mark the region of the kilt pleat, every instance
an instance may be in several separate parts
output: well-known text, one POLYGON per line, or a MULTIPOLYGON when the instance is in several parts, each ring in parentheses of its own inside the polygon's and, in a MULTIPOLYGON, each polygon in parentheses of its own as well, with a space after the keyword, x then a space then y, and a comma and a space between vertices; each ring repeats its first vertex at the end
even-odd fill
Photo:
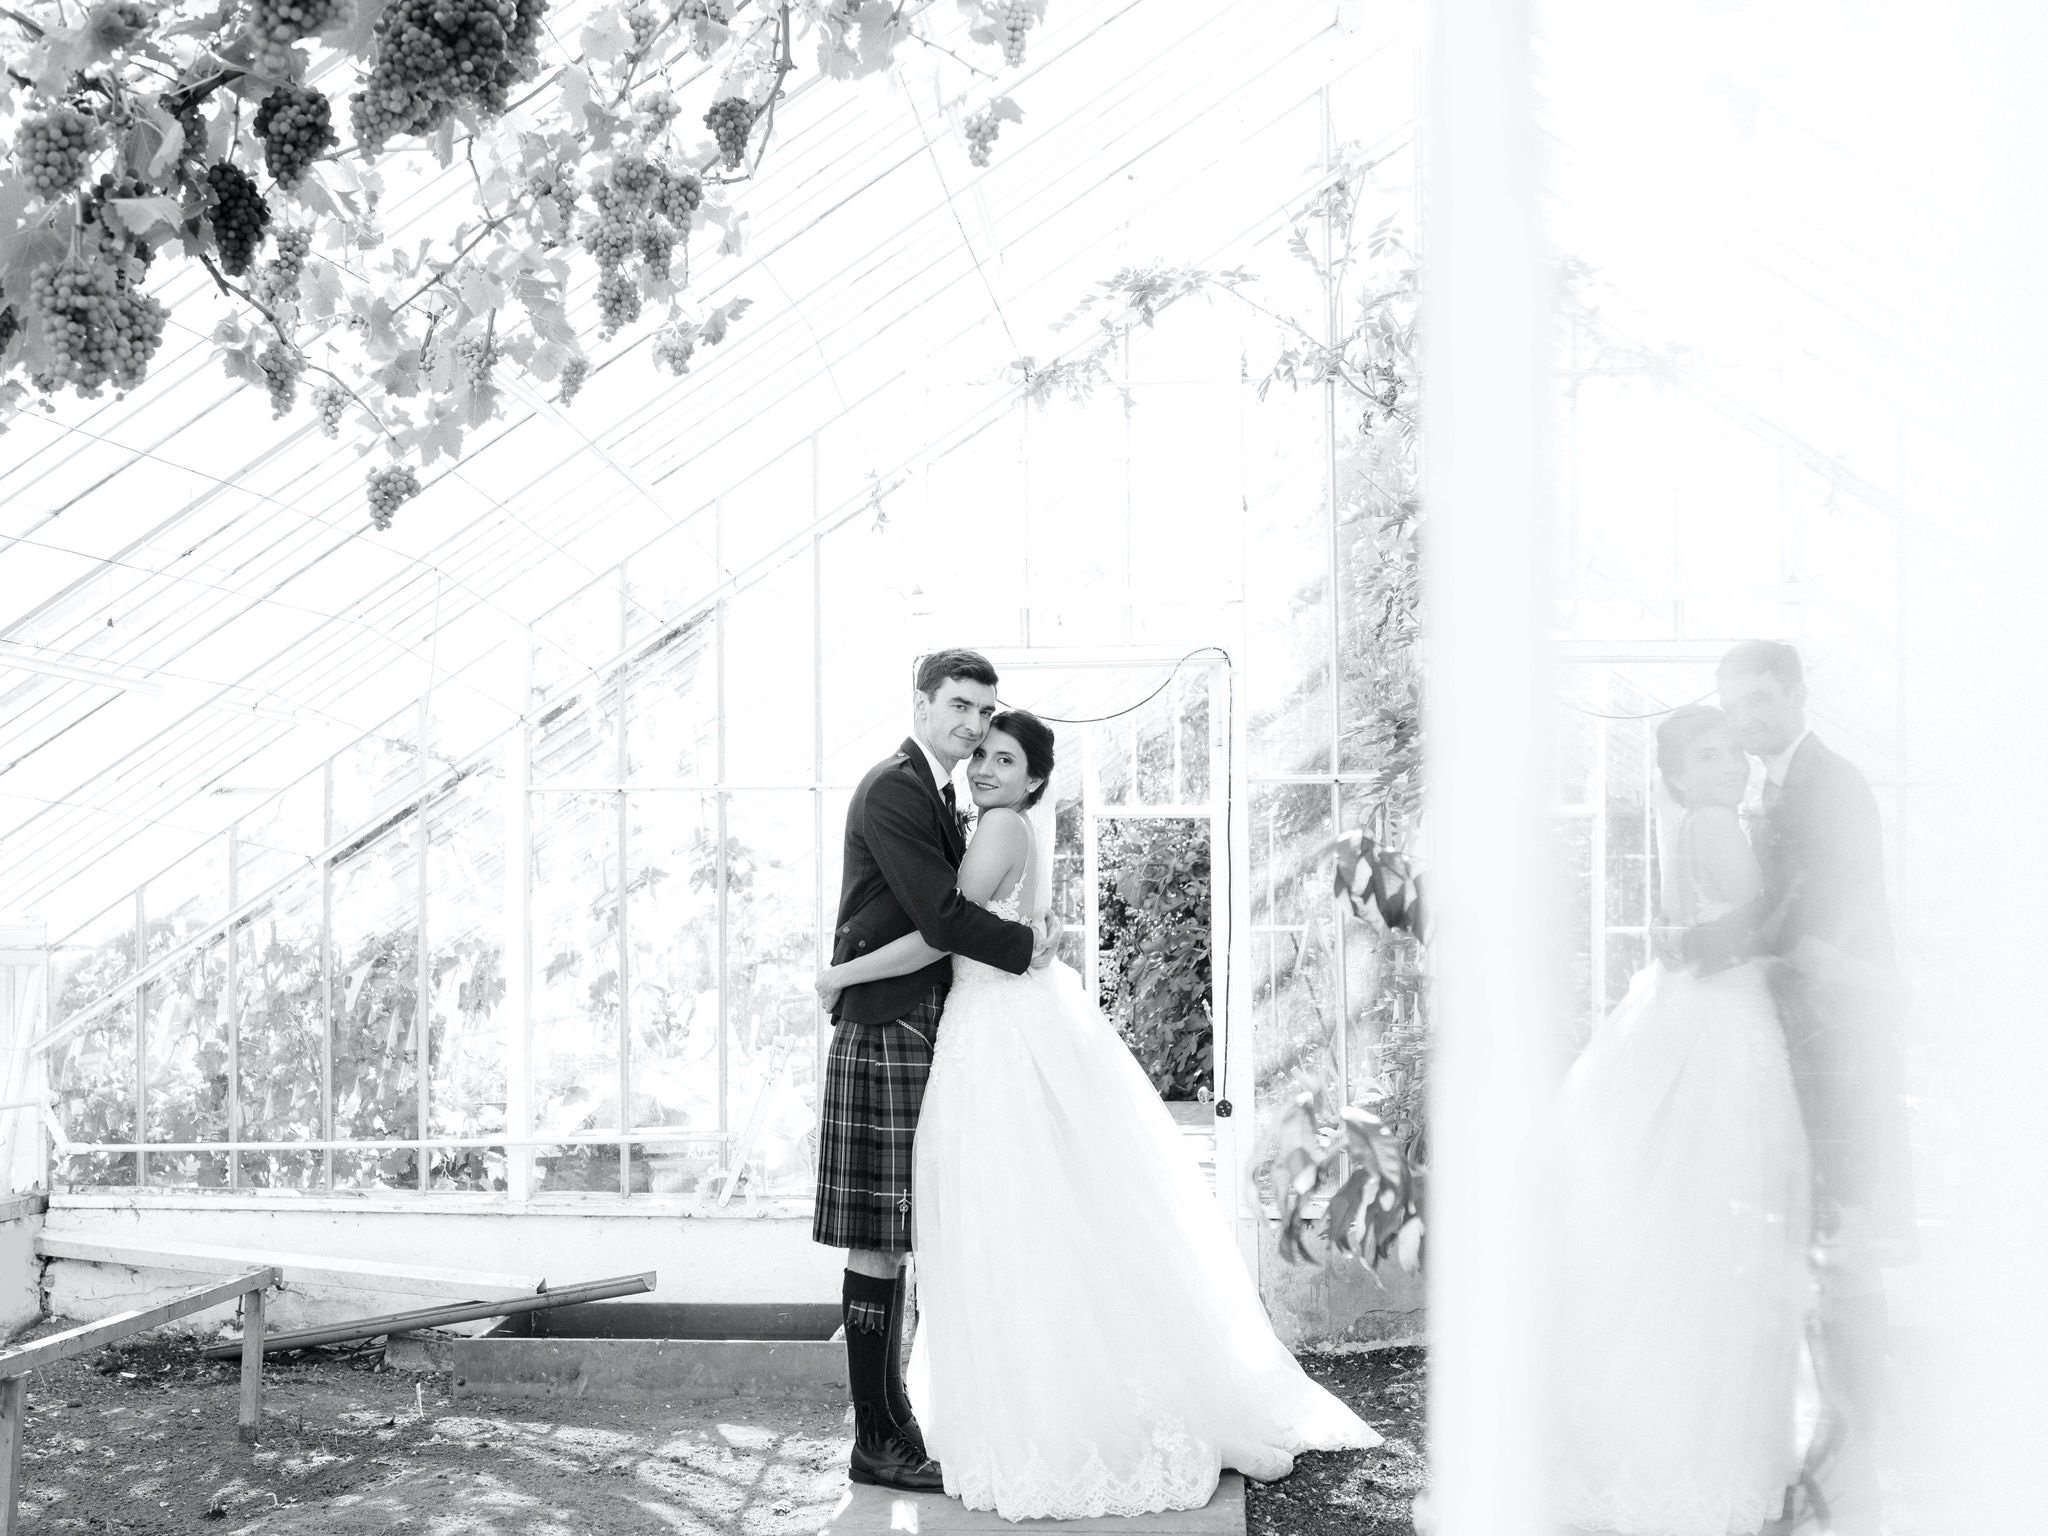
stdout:
POLYGON ((945 997, 943 990, 935 989, 908 1016, 882 1025, 837 1021, 828 1052, 819 1114, 818 1177, 813 1229, 814 1241, 833 1247, 908 1253, 912 1249, 913 1143, 945 997))

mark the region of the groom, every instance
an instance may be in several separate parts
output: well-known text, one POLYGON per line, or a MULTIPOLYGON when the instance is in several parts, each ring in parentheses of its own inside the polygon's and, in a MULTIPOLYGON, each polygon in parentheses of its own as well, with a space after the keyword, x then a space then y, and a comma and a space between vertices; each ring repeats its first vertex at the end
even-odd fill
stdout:
POLYGON ((1717 683, 1721 706, 1739 743, 1764 765, 1763 813, 1755 840, 1764 893, 1745 918, 1722 935, 1702 934, 1705 964, 1749 953, 1774 956, 1773 984, 1812 1152, 1815 1255, 1819 1286, 1815 1363, 1834 1422, 1809 1456, 1808 1475, 1828 1506, 1828 1525, 1840 1536, 1860 1536, 1880 1529, 1874 1438, 1887 1330, 1881 1266, 1909 1260, 1913 1246, 1907 1143, 1894 1038, 1897 982, 1877 802, 1861 773, 1807 729, 1803 669, 1796 649, 1773 641, 1747 641, 1733 647, 1719 664, 1717 683))
MULTIPOLYGON (((849 1471, 854 1481, 913 1491, 942 1491, 941 1469, 929 1457, 903 1387, 901 1344, 905 1305, 904 1261, 913 1244, 912 1143, 951 974, 945 958, 919 972, 847 987, 836 1002, 820 1112, 814 1241, 848 1251, 842 1296, 849 1379, 857 1426, 849 1471)), ((998 917, 960 896, 955 884, 966 842, 951 780, 954 768, 981 744, 996 707, 997 674, 986 658, 968 650, 945 650, 923 658, 915 677, 913 734, 862 778, 848 805, 840 902, 831 958, 836 964, 916 931, 931 945, 1017 974, 1051 959, 1053 936, 998 917)))

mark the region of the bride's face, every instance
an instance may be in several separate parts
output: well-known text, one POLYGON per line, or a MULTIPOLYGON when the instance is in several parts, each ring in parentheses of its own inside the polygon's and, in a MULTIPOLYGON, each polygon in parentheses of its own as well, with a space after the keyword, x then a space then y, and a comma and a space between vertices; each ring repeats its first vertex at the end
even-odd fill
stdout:
POLYGON ((1029 778, 1024 751, 1015 738, 1000 730, 991 729, 969 759, 967 779, 974 802, 980 808, 1012 807, 1020 808, 1038 782, 1029 778))
POLYGON ((1686 748, 1678 787, 1688 808, 1697 808, 1704 805, 1739 806, 1746 791, 1750 774, 1749 761, 1728 729, 1716 727, 1702 731, 1686 748))

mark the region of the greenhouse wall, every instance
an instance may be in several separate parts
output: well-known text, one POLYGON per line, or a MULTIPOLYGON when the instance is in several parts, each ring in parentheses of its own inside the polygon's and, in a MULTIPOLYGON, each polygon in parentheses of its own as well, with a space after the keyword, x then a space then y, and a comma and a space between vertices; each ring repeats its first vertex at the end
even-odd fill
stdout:
MULTIPOLYGON (((250 801, 227 829, 58 939, 51 949, 54 1043, 46 1052, 53 1228, 518 1270, 529 1252, 576 1255, 575 1277, 659 1267, 664 1297, 831 1298, 838 1262, 808 1241, 817 1079, 827 1030, 810 986, 836 897, 843 808, 854 781, 907 732, 912 658, 937 644, 976 644, 999 660, 1005 702, 1038 710, 1061 733, 1059 899, 1070 925, 1064 957, 1114 994, 1096 928, 1119 850, 1181 840, 1220 964, 1186 980, 1176 1087, 1197 1141, 1213 1136, 1220 1202, 1291 1338, 1387 1336, 1410 1325, 1359 1320, 1396 1304, 1360 1270, 1315 1285, 1273 1268, 1255 1175, 1273 1122, 1304 1091, 1338 1102, 1373 1090, 1383 1036, 1420 1028, 1420 958, 1354 918, 1332 895, 1328 845, 1340 829, 1409 815, 1417 786, 1387 765, 1389 699, 1413 713, 1412 680, 1388 648, 1389 585, 1413 570, 1413 467, 1385 417, 1341 407, 1333 380, 1259 378, 1290 345, 1272 312, 1320 333, 1339 323, 1330 287, 1277 222, 1244 254, 1266 284, 1256 308, 1219 289, 1128 327, 1086 388, 1005 392, 889 481, 867 474, 877 423, 934 401, 879 399, 791 445, 309 774, 250 801), (520 702, 512 730, 493 700, 520 702)), ((1405 137, 1363 179, 1355 220, 1384 225, 1372 259, 1387 291, 1413 298, 1405 137)), ((52 1266, 52 1306, 84 1314, 162 1287, 167 1276, 52 1266)), ((1334 153, 1327 100, 1291 119, 1305 161, 1334 153)))

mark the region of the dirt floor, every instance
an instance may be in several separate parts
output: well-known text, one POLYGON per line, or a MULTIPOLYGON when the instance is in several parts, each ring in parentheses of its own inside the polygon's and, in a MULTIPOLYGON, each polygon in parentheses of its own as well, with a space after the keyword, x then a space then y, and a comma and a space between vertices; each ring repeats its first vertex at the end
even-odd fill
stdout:
MULTIPOLYGON (((618 1536, 659 1533, 814 1534, 842 1495, 848 1435, 844 1410, 813 1404, 727 1400, 714 1405, 613 1405, 577 1401, 450 1400, 447 1375, 389 1369, 377 1349, 349 1356, 273 1357, 265 1369, 266 1434, 254 1449, 237 1437, 237 1366, 199 1360, 191 1337, 166 1330, 38 1372, 30 1380, 23 1446, 23 1529, 30 1532, 177 1533, 325 1536, 411 1531, 425 1536, 618 1536)), ((1309 1369, 1388 1436, 1374 1452, 1305 1457, 1294 1479, 1249 1493, 1249 1528, 1262 1536, 1407 1533, 1407 1504, 1421 1481, 1421 1356, 1415 1349, 1305 1359, 1309 1369)))

